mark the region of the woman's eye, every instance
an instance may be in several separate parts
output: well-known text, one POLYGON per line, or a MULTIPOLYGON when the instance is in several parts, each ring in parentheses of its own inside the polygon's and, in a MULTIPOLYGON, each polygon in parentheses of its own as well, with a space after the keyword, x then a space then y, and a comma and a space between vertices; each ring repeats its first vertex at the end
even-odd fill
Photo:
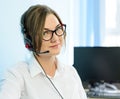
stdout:
POLYGON ((59 27, 55 30, 59 32, 63 31, 63 28, 62 27, 59 27))
POLYGON ((45 31, 43 34, 44 36, 53 34, 50 32, 52 31, 45 31))
POLYGON ((43 34, 43 35, 48 34, 49 34, 49 31, 45 31, 43 34))

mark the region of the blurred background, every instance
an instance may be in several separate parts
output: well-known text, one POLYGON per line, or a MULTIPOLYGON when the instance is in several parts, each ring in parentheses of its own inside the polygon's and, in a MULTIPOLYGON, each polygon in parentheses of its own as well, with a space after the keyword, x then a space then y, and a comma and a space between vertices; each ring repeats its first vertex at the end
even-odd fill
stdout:
POLYGON ((77 46, 120 46, 120 0, 13 0, 7 1, 9 0, 3 0, 5 1, 1 1, 0 12, 0 36, 0 66, 0 78, 1 78, 4 71, 12 66, 19 61, 25 60, 29 55, 29 53, 25 47, 24 46, 23 38, 21 33, 20 26, 20 18, 23 13, 32 5, 37 4, 44 4, 49 6, 55 10, 60 16, 63 22, 63 23, 67 24, 67 42, 65 50, 62 51, 61 55, 59 55, 59 58, 64 62, 68 64, 73 65, 73 57, 74 47, 77 46))

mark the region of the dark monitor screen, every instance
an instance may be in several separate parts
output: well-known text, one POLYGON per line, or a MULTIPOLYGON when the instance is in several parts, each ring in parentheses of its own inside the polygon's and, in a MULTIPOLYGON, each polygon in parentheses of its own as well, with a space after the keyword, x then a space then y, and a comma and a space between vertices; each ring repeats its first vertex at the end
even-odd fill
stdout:
POLYGON ((98 81, 115 82, 119 82, 120 80, 120 47, 74 47, 74 66, 77 70, 79 75, 80 75, 82 81, 85 82, 94 81, 98 81))

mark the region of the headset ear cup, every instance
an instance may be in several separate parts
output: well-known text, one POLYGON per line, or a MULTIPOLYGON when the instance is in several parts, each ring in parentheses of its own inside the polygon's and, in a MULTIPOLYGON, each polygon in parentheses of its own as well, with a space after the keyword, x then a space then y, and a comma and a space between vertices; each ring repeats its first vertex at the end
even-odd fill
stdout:
POLYGON ((24 38, 25 46, 28 50, 33 51, 33 47, 32 43, 28 38, 24 38))

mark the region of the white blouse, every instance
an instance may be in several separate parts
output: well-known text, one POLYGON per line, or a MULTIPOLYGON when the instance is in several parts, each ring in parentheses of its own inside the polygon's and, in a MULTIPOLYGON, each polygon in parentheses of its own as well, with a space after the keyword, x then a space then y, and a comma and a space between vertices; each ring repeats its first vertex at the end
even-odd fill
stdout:
POLYGON ((77 72, 76 71, 73 66, 68 66, 64 64, 60 63, 60 62, 57 58, 57 69, 54 77, 50 77, 50 81, 51 79, 52 83, 49 81, 45 75, 42 69, 34 57, 33 57, 27 62, 21 62, 17 64, 16 65, 15 67, 8 71, 4 78, 2 83, 3 83, 1 87, 0 85, 0 99, 62 99, 59 94, 60 93, 62 95, 63 99, 87 99, 86 95, 84 90, 80 79, 77 72), (56 88, 56 89, 53 87, 52 82, 54 85, 56 88), (57 92, 58 89, 59 93, 57 92))

